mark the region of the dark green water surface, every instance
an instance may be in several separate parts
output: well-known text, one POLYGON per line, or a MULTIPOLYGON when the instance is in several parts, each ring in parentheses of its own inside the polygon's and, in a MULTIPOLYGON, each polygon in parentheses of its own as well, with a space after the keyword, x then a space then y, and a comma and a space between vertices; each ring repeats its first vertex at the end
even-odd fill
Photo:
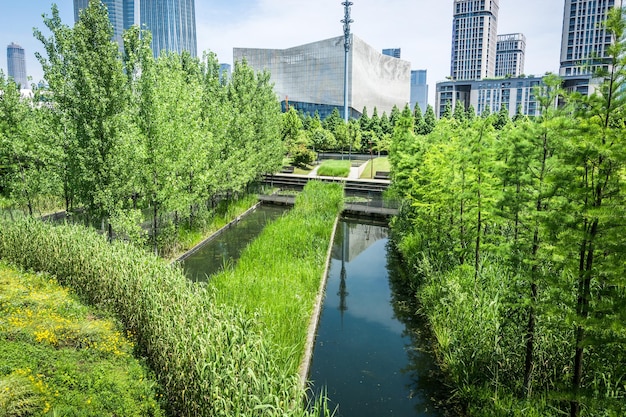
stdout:
POLYGON ((434 376, 436 368, 430 355, 421 352, 418 347, 425 344, 420 338, 421 324, 414 314, 413 298, 403 278, 399 262, 388 244, 388 227, 343 220, 339 225, 334 245, 325 298, 309 376, 317 393, 325 387, 333 408, 338 405, 338 416, 348 417, 415 416, 444 416, 444 412, 438 409, 435 398, 441 391, 441 385, 434 376))
POLYGON ((247 245, 256 238, 267 224, 281 216, 288 209, 282 206, 262 205, 254 211, 245 216, 237 223, 207 243, 181 263, 187 277, 194 281, 206 281, 209 276, 214 274, 227 265, 234 265, 247 245))

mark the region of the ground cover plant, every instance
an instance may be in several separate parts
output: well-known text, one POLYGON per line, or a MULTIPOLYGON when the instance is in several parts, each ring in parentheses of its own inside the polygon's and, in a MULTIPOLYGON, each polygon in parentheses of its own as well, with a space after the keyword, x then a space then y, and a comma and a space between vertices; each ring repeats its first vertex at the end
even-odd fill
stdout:
POLYGON ((62 285, 70 287, 87 303, 114 314, 133 338, 137 354, 145 358, 161 386, 168 414, 178 416, 248 416, 257 414, 267 416, 300 416, 309 415, 303 409, 304 393, 297 374, 285 369, 284 360, 275 357, 276 349, 273 341, 267 337, 265 325, 256 314, 242 311, 239 307, 217 303, 210 288, 190 283, 180 269, 171 266, 161 259, 123 242, 109 243, 105 237, 81 226, 68 225, 54 226, 32 218, 0 224, 0 259, 33 271, 44 271, 55 276, 62 285))
POLYGON ((235 308, 250 315, 257 315, 264 329, 264 334, 273 344, 273 356, 280 359, 288 374, 297 372, 302 356, 308 325, 324 268, 327 253, 334 224, 343 206, 343 190, 340 184, 327 184, 311 180, 296 198, 295 206, 291 211, 265 228, 259 237, 244 250, 235 268, 216 275, 209 281, 209 286, 215 288, 217 302, 222 305, 235 308))
POLYGON ((66 288, 59 286, 54 278, 45 274, 22 273, 0 262, 0 358, 0 416, 5 417, 57 415, 92 416, 112 415, 129 416, 164 416, 159 404, 157 384, 144 365, 133 357, 133 344, 123 333, 116 322, 83 305, 66 288))
POLYGON ((377 171, 389 172, 391 168, 388 157, 378 157, 368 161, 360 177, 360 178, 365 179, 371 179, 375 176, 377 171))
POLYGON ((348 177, 350 172, 351 162, 347 160, 326 160, 321 163, 316 173, 320 176, 348 177))

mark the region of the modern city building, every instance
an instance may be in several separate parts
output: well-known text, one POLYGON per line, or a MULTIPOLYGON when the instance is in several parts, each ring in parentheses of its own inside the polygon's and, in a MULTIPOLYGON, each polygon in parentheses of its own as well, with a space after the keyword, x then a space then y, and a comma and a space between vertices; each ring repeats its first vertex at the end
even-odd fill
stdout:
POLYGON ((225 83, 229 81, 231 79, 232 69, 231 65, 226 63, 221 63, 219 69, 219 78, 220 82, 225 83))
POLYGON ((21 46, 12 42, 12 43, 7 46, 7 55, 8 77, 12 78, 16 84, 20 85, 20 89, 29 89, 26 70, 25 51, 21 46))
POLYGON ((145 25, 152 33, 152 47, 155 57, 159 55, 162 51, 170 51, 180 53, 187 50, 193 57, 197 56, 196 20, 195 15, 195 0, 140 0, 140 22, 142 26, 145 25))
MULTIPOLYGON (((180 53, 187 50, 193 57, 197 56, 197 47, 195 9, 195 0, 102 0, 107 8, 114 33, 113 39, 123 47, 123 31, 135 24, 147 28, 152 34, 152 48, 155 58, 164 50, 180 53)), ((74 10, 75 22, 79 19, 80 10, 84 9, 88 4, 90 0, 74 0, 74 10)))
MULTIPOLYGON (((233 55, 234 62, 245 60, 257 72, 266 70, 270 73, 275 92, 285 108, 287 100, 289 106, 310 114, 319 113, 322 118, 330 114, 335 107, 343 116, 345 52, 343 36, 333 38, 287 49, 261 49, 235 48, 233 55)), ((380 115, 384 112, 390 113, 394 105, 403 108, 410 100, 410 85, 411 71, 409 62, 382 54, 356 36, 352 35, 352 44, 348 57, 348 112, 350 117, 359 117, 364 107, 371 111, 376 108, 380 115)))
POLYGON ((493 77, 495 73, 497 37, 497 26, 499 6, 499 0, 454 0, 451 60, 451 70, 450 75, 453 80, 473 80, 493 77))
POLYGON ((423 69, 424 70, 417 70, 411 71, 411 86, 410 90, 411 94, 410 105, 411 109, 414 111, 416 104, 420 109, 423 114, 426 110, 428 103, 428 93, 427 74, 427 70, 423 69))
POLYGON ((496 64, 495 77, 518 77, 524 73, 524 68, 526 41, 526 37, 521 33, 508 34, 498 35, 496 51, 496 64))
POLYGON ((382 51, 383 55, 390 56, 396 58, 401 59, 401 48, 391 48, 387 49, 383 49, 382 51))
POLYGON ((565 0, 564 11, 559 75, 564 76, 576 76, 590 73, 599 66, 608 66, 607 48, 613 40, 606 32, 601 23, 605 21, 609 10, 615 7, 621 8, 624 4, 622 0, 565 0))
MULTIPOLYGON (((122 48, 123 44, 123 31, 131 25, 125 27, 124 3, 128 1, 116 0, 102 0, 102 2, 107 8, 109 20, 113 29, 113 38, 122 48)), ((78 22, 80 16, 80 12, 88 6, 90 0, 74 0, 74 16, 75 22, 78 22)))
POLYGON ((491 113, 499 111, 503 104, 508 110, 510 117, 514 116, 519 108, 523 114, 531 116, 539 116, 540 108, 535 93, 535 87, 543 85, 542 77, 529 77, 525 78, 506 78, 460 81, 446 81, 437 83, 436 102, 435 112, 438 117, 442 116, 448 103, 454 108, 460 105, 465 109, 473 106, 478 116, 488 109, 491 113))

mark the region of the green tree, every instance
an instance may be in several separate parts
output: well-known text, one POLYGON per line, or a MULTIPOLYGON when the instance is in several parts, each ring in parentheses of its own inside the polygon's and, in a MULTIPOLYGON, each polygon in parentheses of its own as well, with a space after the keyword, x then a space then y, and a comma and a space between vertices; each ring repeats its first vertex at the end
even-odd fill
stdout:
POLYGON ((424 119, 420 107, 416 104, 413 112, 414 124, 414 130, 416 134, 422 134, 420 133, 423 129, 424 119))
POLYGON ((437 123, 437 121, 433 107, 429 104, 427 107, 424 117, 424 125, 423 130, 419 133, 425 135, 426 135, 432 132, 434 129, 437 123))

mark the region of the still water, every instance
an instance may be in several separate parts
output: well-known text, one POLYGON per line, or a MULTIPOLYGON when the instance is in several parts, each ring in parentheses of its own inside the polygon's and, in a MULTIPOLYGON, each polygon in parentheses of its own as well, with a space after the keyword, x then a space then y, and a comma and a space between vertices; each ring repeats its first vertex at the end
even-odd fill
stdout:
POLYGON ((247 245, 261 233, 265 225, 281 216, 288 209, 282 206, 262 205, 254 211, 245 216, 228 230, 209 241, 197 251, 183 260, 182 265, 187 277, 194 281, 206 281, 212 275, 224 268, 224 266, 234 265, 247 245))
POLYGON ((436 368, 430 355, 420 352, 419 320, 410 312, 416 311, 406 303, 412 303, 409 290, 405 300, 400 292, 407 287, 402 279, 398 260, 388 244, 388 227, 354 221, 342 220, 339 225, 334 244, 325 297, 309 378, 313 382, 315 391, 326 388, 332 407, 338 406, 338 416, 347 417, 414 416, 443 416, 432 399, 441 391, 441 385, 433 375, 436 368))

